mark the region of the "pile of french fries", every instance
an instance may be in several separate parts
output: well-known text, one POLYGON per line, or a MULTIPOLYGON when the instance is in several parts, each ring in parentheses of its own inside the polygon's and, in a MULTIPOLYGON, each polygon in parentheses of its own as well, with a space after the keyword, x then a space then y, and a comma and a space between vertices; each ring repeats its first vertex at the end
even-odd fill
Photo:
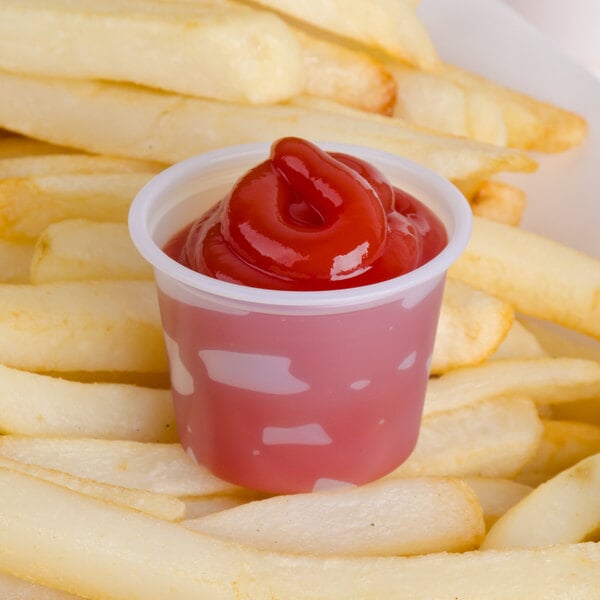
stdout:
POLYGON ((586 135, 585 121, 579 116, 442 62, 418 17, 414 0, 257 0, 251 3, 222 0, 0 0, 0 309, 0 597, 4 600, 262 599, 266 600, 600 598, 600 261, 518 227, 526 202, 525 193, 496 179, 502 171, 533 171, 536 163, 527 151, 560 152, 579 144, 586 135), (444 297, 419 441, 409 460, 382 480, 358 487, 272 498, 222 481, 191 460, 179 445, 169 390, 168 368, 151 270, 130 243, 125 219, 134 194, 164 166, 218 146, 272 140, 285 135, 374 146, 419 161, 453 181, 471 202, 475 218, 472 241, 450 272, 444 297))

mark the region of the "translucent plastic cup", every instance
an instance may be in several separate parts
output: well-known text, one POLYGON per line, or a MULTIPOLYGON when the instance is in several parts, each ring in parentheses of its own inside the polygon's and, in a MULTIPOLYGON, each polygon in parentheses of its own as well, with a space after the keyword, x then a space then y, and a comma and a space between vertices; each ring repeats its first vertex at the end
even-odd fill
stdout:
POLYGON ((175 262, 162 251, 166 241, 223 197, 241 175, 268 157, 270 144, 255 144, 232 147, 191 158, 163 171, 142 189, 131 206, 128 226, 137 249, 154 267, 163 327, 170 366, 171 383, 180 441, 190 456, 221 478, 246 487, 274 493, 294 493, 367 483, 394 470, 411 454, 417 440, 446 272, 467 244, 471 226, 471 210, 461 193, 449 182, 420 165, 381 151, 343 144, 323 143, 322 148, 359 156, 383 171, 394 185, 407 191, 432 209, 444 223, 450 240, 444 250, 430 262, 410 273, 378 284, 342 290, 324 291, 277 291, 241 286, 201 275, 175 262))

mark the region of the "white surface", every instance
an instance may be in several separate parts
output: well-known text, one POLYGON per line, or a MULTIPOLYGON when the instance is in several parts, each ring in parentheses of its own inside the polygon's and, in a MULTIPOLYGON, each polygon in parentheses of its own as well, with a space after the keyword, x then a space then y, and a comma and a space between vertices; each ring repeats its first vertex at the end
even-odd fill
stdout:
POLYGON ((443 60, 456 64, 524 92, 578 112, 588 119, 589 134, 585 144, 571 151, 555 155, 534 155, 540 163, 540 169, 534 174, 502 177, 507 181, 514 182, 528 193, 529 202, 523 225, 527 229, 539 232, 600 258, 600 81, 564 53, 559 46, 506 4, 498 0, 422 0, 419 11, 443 60))

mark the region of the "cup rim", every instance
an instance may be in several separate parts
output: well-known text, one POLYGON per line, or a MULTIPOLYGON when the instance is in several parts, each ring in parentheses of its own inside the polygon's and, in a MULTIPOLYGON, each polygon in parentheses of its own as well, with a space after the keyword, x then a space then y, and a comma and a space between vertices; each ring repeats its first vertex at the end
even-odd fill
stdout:
POLYGON ((441 252, 428 262, 409 272, 381 282, 355 287, 330 290, 306 291, 277 290, 253 287, 219 280, 187 268, 168 256, 154 240, 150 230, 150 219, 158 199, 180 182, 199 170, 210 165, 225 164, 230 161, 243 158, 256 158, 256 164, 268 156, 272 142, 253 143, 230 146, 196 155, 168 167, 153 177, 136 195, 130 207, 128 221, 130 236, 139 253, 153 266, 154 270, 198 292, 226 300, 263 305, 289 307, 350 307, 374 302, 416 287, 436 277, 444 274, 465 248, 470 237, 472 226, 472 211, 464 195, 448 180, 429 168, 404 157, 380 150, 358 145, 323 141, 315 141, 321 148, 360 156, 382 168, 380 163, 392 163, 414 179, 424 182, 443 199, 453 220, 451 226, 434 210, 444 223, 448 234, 448 242, 441 252))

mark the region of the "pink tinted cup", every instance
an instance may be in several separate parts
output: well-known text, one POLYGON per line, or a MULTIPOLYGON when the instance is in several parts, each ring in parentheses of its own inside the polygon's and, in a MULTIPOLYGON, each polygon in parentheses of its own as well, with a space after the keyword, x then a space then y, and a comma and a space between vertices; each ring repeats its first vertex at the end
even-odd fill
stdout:
POLYGON ((417 441, 446 271, 466 246, 471 228, 471 210, 461 193, 445 179, 419 165, 385 152, 343 144, 323 143, 321 147, 361 157, 380 169, 393 183, 429 206, 444 221, 450 243, 437 257, 411 273, 377 284, 343 290, 313 292, 273 291, 232 284, 193 272, 172 260, 161 249, 170 238, 226 194, 238 177, 269 156, 270 144, 253 144, 227 148, 188 159, 160 173, 141 190, 130 209, 129 224, 132 239, 143 256, 153 265, 170 368, 171 383, 180 441, 190 456, 224 479, 246 487, 273 493, 294 493, 367 483, 392 471, 410 455, 417 441))

